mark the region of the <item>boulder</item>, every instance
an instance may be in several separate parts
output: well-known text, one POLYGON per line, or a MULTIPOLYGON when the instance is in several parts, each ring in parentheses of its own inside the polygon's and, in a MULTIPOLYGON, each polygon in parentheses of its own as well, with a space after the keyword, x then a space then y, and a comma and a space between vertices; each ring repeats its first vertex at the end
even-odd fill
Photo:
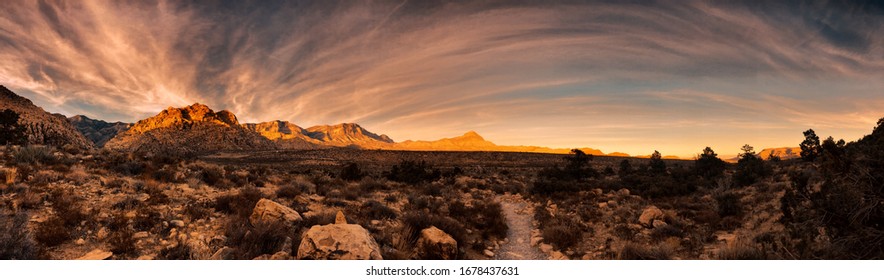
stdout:
POLYGON ((417 242, 417 254, 420 259, 432 259, 451 260, 457 258, 457 242, 448 234, 434 226, 432 226, 421 231, 420 237, 417 242))
POLYGON ((332 260, 383 260, 379 246, 366 229, 359 225, 353 224, 331 224, 322 226, 313 226, 305 233, 298 249, 297 259, 332 260))
POLYGON ((262 198, 256 205, 250 217, 250 222, 253 226, 263 222, 264 223, 293 223, 302 220, 301 216, 294 210, 290 208, 270 200, 262 198))
POLYGON ((650 206, 645 208, 639 218, 639 223, 646 227, 651 227, 654 220, 658 219, 662 220, 664 216, 663 212, 655 206, 650 206))

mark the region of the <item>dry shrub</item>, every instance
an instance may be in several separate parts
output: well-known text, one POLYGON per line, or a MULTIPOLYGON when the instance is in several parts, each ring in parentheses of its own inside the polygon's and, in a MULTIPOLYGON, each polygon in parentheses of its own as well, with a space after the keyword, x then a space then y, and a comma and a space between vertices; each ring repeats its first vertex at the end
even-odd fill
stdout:
MULTIPOLYGON (((250 260, 264 254, 273 254, 280 251, 285 243, 287 238, 293 243, 301 241, 292 226, 285 225, 284 223, 260 223, 252 226, 247 217, 237 217, 235 216, 230 218, 226 226, 227 245, 235 250, 234 255, 234 259, 241 259, 250 260)), ((297 244, 292 244, 292 250, 296 250, 297 244)))
POLYGON ((279 198, 294 198, 298 196, 301 192, 298 188, 292 185, 286 185, 278 188, 276 192, 276 196, 279 198))
POLYGON ((406 244, 412 248, 415 246, 420 234, 421 230, 434 226, 452 236, 458 244, 459 249, 469 244, 467 237, 467 232, 465 226, 456 220, 451 218, 428 213, 421 211, 406 212, 402 217, 402 221, 403 225, 401 233, 402 239, 399 243, 406 244))
POLYGON ((79 199, 72 191, 68 190, 56 189, 50 193, 50 201, 56 214, 63 222, 66 227, 72 228, 78 225, 87 219, 87 215, 83 212, 80 204, 79 203, 79 199))
POLYGON ((163 248, 158 254, 156 259, 163 260, 191 260, 195 259, 195 255, 191 247, 183 241, 179 239, 174 246, 163 248))
POLYGON ((744 242, 737 241, 731 246, 721 249, 717 257, 720 260, 763 260, 767 259, 765 252, 760 248, 751 244, 744 242))
POLYGON ((184 210, 184 214, 192 218, 192 220, 198 220, 208 218, 213 212, 211 208, 205 203, 192 202, 185 205, 184 210))
POLYGON ((379 202, 374 200, 370 200, 362 204, 359 214, 371 220, 394 219, 398 216, 398 213, 393 209, 379 202))
POLYGON ((262 198, 262 193, 255 188, 249 187, 241 189, 235 194, 229 194, 217 197, 215 203, 215 208, 217 211, 229 214, 234 214, 240 216, 248 217, 250 215, 258 201, 262 198))
POLYGON ((38 249, 32 238, 30 230, 27 227, 29 217, 26 213, 22 212, 12 215, 7 215, 4 213, 0 213, 0 260, 23 260, 36 259, 38 256, 38 249))
POLYGON ((71 234, 69 229, 65 225, 65 221, 57 215, 53 215, 43 222, 36 228, 35 237, 36 241, 46 246, 51 247, 59 245, 71 239, 71 234))
POLYGON ((618 253, 617 258, 621 260, 670 260, 673 254, 673 249, 667 246, 655 246, 651 247, 629 242, 622 247, 618 253))
POLYGON ((127 227, 121 227, 123 228, 113 231, 109 236, 108 243, 109 243, 111 252, 112 252, 116 255, 124 257, 131 257, 137 254, 136 241, 133 236, 134 232, 131 228, 127 227))
POLYGON ((563 250, 574 247, 581 242, 583 229, 579 221, 567 216, 560 215, 544 222, 541 232, 544 241, 552 245, 559 250, 563 250))

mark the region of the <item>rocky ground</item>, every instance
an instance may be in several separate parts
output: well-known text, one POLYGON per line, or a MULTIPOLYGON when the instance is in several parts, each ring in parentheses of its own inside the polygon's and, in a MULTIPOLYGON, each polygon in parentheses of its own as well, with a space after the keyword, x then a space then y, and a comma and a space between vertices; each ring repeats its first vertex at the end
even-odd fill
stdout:
MULTIPOLYGON (((562 196, 531 193, 532 167, 461 168, 460 173, 433 174, 430 169, 412 172, 430 179, 391 176, 392 171, 415 167, 403 164, 384 172, 358 172, 358 178, 352 178, 338 164, 330 168, 338 172, 306 172, 277 166, 276 162, 264 165, 236 162, 227 165, 217 160, 144 160, 116 154, 71 154, 49 148, 12 148, 3 150, 3 182, 0 204, 6 224, 15 225, 12 218, 23 215, 29 220, 23 227, 6 229, 7 240, 28 252, 6 258, 89 259, 618 259, 698 259, 743 258, 763 249, 756 240, 783 235, 778 202, 786 185, 774 180, 746 188, 730 189, 720 187, 700 190, 689 196, 648 199, 632 193, 627 189, 606 187, 604 181, 596 182, 600 186, 562 196), (733 213, 721 210, 723 202, 733 204, 733 213), (25 153, 37 154, 32 162, 25 153)), ((386 168, 363 165, 368 170, 386 168)))

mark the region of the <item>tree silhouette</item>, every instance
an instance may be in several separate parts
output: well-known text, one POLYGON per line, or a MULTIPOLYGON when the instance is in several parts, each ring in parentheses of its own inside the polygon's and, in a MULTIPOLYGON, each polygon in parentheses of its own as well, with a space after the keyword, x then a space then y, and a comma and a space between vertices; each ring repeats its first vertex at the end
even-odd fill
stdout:
POLYGON ((666 171, 666 166, 659 151, 655 150, 653 154, 650 157, 650 164, 649 162, 650 171, 654 173, 665 173, 666 171))
POLYGON ((0 144, 5 145, 19 145, 26 143, 25 127, 18 123, 20 118, 18 113, 9 109, 0 111, 0 144))
POLYGON ((710 147, 706 147, 701 155, 696 159, 695 164, 695 170, 697 174, 705 178, 709 179, 717 177, 722 175, 725 169, 726 165, 710 147))
POLYGON ((814 129, 808 129, 807 131, 803 132, 805 139, 800 145, 801 150, 800 155, 803 160, 810 162, 814 161, 821 153, 821 146, 819 138, 815 133, 814 129))
POLYGON ((751 185, 760 179, 770 174, 771 170, 766 166, 764 161, 760 157, 756 155, 752 146, 746 144, 740 149, 743 151, 740 155, 736 170, 733 176, 734 180, 738 185, 743 186, 751 185))

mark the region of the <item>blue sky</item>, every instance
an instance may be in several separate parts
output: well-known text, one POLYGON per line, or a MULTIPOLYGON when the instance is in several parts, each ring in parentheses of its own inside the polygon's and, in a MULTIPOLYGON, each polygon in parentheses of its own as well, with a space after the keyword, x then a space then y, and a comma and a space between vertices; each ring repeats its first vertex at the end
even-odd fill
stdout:
POLYGON ((758 148, 797 146, 805 129, 813 128, 821 135, 854 140, 869 132, 884 112, 884 12, 877 2, 801 1, 260 1, 12 1, 4 3, 9 11, 0 15, 0 82, 52 112, 131 122, 153 115, 169 106, 183 106, 198 102, 234 112, 243 122, 288 120, 304 127, 352 121, 397 140, 447 138, 473 129, 497 144, 595 148, 638 155, 660 150, 663 154, 690 157, 709 145, 723 155, 736 154, 745 142, 758 148))

